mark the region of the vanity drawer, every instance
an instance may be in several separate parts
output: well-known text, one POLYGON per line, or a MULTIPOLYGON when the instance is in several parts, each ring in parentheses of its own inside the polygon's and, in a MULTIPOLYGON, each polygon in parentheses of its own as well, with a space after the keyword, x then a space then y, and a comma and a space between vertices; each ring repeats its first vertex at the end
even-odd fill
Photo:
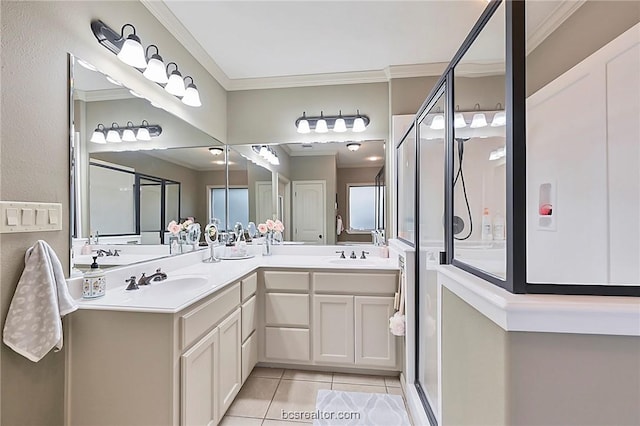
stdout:
POLYGON ((242 304, 242 321, 241 325, 242 333, 242 341, 244 342, 247 338, 257 327, 256 297, 255 295, 242 304))
POLYGON ((315 293, 321 293, 338 294, 342 293, 351 294, 375 294, 392 295, 397 291, 398 283, 398 276, 394 273, 381 273, 377 274, 357 273, 340 273, 318 272, 313 274, 314 282, 314 289, 315 293))
POLYGON ((198 338, 226 317, 240 304, 240 286, 237 282, 228 289, 217 295, 210 300, 184 314, 180 317, 181 345, 181 349, 186 348, 198 338))
POLYGON ((255 273, 245 278, 241 281, 242 293, 242 300, 243 302, 256 293, 257 285, 257 273, 255 273))
POLYGON ((309 329, 265 327, 265 355, 266 359, 281 360, 310 361, 309 340, 309 329))
POLYGON ((298 326, 309 327, 309 295, 305 294, 273 293, 267 293, 265 296, 265 321, 266 325, 298 326))
POLYGON ((264 275, 265 291, 295 291, 308 292, 309 288, 309 272, 292 272, 270 271, 265 271, 264 275))

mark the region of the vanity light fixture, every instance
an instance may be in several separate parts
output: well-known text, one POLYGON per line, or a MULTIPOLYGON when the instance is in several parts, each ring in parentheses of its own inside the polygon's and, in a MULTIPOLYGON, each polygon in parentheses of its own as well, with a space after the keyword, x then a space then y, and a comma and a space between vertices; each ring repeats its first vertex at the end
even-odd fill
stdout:
POLYGON ((430 125, 430 129, 435 130, 440 130, 444 129, 445 125, 444 115, 440 113, 440 107, 438 107, 436 113, 437 113, 432 120, 431 124, 430 125))
POLYGON ((215 156, 221 155, 223 152, 224 151, 223 148, 217 147, 210 147, 208 149, 211 154, 215 156))
POLYGON ((118 124, 114 122, 109 130, 108 130, 106 138, 106 142, 117 143, 123 142, 122 141, 119 131, 119 127, 118 124))
POLYGON ((185 90, 184 81, 176 63, 171 61, 167 66, 167 72, 172 64, 176 67, 170 74, 168 78, 168 82, 164 89, 171 94, 178 97, 184 97, 186 89, 185 90))
POLYGON ((278 156, 274 149, 266 145, 253 145, 252 147, 253 151, 259 155, 272 165, 279 165, 280 163, 278 156))
POLYGON ((497 127, 506 125, 506 114, 504 110, 503 111, 502 106, 499 102, 496 107, 497 110, 499 110, 494 116, 492 121, 490 125, 492 127, 497 127))
POLYGON ((324 116, 322 110, 320 116, 307 117, 305 111, 302 116, 295 120, 295 124, 298 133, 305 134, 310 133, 312 129, 317 133, 325 133, 331 130, 338 133, 344 132, 350 129, 354 132, 363 132, 370 123, 369 117, 365 115, 361 115, 359 109, 355 115, 342 115, 341 110, 339 115, 329 116, 324 116))
POLYGON ((115 121, 107 131, 103 124, 98 124, 90 139, 91 142, 103 144, 109 142, 113 143, 143 141, 150 141, 152 136, 154 137, 159 136, 162 132, 162 127, 159 125, 151 125, 145 120, 143 120, 141 125, 137 126, 130 121, 127 123, 126 127, 120 127, 115 121))
POLYGON ((360 149, 361 144, 356 142, 351 142, 353 143, 348 143, 346 146, 348 150, 354 152, 360 149))
POLYGON ((167 92, 177 97, 182 98, 186 96, 186 99, 182 99, 183 103, 189 106, 198 107, 202 105, 201 99, 193 80, 186 86, 175 62, 171 62, 165 67, 163 59, 159 54, 159 48, 153 44, 149 45, 145 51, 133 25, 128 23, 123 26, 120 33, 116 32, 100 20, 95 20, 90 23, 92 31, 99 43, 116 55, 123 62, 137 69, 148 79, 164 87, 167 92), (124 33, 128 26, 134 32, 125 38, 124 33), (169 74, 169 67, 172 63, 176 68, 169 74), (151 47, 155 48, 155 53, 149 57, 151 47))
POLYGON ((189 106, 198 107, 202 105, 200 99, 199 93, 195 85, 191 76, 186 76, 184 79, 185 83, 188 78, 192 81, 186 87, 184 95, 182 99, 183 103, 189 106))
POLYGON ((94 131, 90 139, 91 142, 95 143, 106 144, 105 133, 106 130, 103 124, 98 124, 98 125, 94 131))
POLYGON ((168 78, 165 66, 162 58, 159 54, 159 48, 155 45, 152 44, 147 47, 146 52, 148 58, 149 53, 149 49, 153 47, 157 51, 148 59, 147 67, 143 73, 143 76, 152 81, 161 84, 165 84, 168 82, 168 78))
MULTIPOLYGON (((485 127, 488 125, 486 119, 486 117, 484 113, 475 113, 473 116, 472 121, 469 127, 472 128, 478 128, 485 127)), ((476 104, 474 108, 476 110, 480 110, 480 105, 476 104)))

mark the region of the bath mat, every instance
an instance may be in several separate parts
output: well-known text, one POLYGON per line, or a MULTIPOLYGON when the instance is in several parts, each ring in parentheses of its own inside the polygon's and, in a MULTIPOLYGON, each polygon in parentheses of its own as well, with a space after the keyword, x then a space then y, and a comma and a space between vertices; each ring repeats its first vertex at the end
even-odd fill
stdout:
POLYGON ((411 426, 402 397, 398 395, 375 393, 349 392, 333 390, 319 390, 316 401, 316 410, 317 416, 314 420, 314 426, 341 426, 345 425, 354 426, 411 426))

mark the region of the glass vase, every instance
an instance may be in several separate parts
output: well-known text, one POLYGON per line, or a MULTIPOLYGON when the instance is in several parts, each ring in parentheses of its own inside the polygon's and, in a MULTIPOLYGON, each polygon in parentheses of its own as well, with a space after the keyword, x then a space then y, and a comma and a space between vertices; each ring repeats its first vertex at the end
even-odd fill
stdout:
POLYGON ((271 256, 272 254, 273 235, 271 231, 268 231, 265 235, 263 255, 266 256, 271 256))

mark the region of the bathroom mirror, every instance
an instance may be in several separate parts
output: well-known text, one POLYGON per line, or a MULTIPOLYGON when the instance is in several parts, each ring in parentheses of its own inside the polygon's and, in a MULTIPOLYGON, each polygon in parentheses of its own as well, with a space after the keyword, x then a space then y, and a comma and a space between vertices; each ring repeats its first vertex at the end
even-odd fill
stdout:
MULTIPOLYGON (((294 143, 270 145, 278 159, 278 164, 272 164, 260 154, 261 145, 240 145, 231 147, 230 162, 236 155, 243 158, 247 174, 237 181, 247 185, 249 220, 257 224, 264 223, 266 219, 280 219, 286 228, 283 234, 284 241, 309 244, 352 244, 372 242, 372 230, 384 230, 384 220, 381 213, 384 207, 384 187, 381 183, 385 154, 385 142, 380 140, 367 140, 356 142, 294 143), (342 228, 338 224, 338 216, 341 220, 342 228)), ((233 167, 230 163, 230 185, 233 186, 233 167)))
MULTIPOLYGON (((93 245, 118 244, 123 251, 119 258, 103 258, 101 264, 106 266, 126 264, 169 254, 166 227, 171 220, 181 222, 190 217, 204 227, 210 220, 207 201, 207 187, 226 188, 226 151, 220 142, 179 118, 132 92, 84 61, 70 55, 72 77, 72 156, 74 166, 72 184, 72 245, 76 265, 84 265, 83 247, 89 239, 93 245), (103 138, 109 139, 108 129, 117 126, 125 130, 127 125, 133 127, 135 136, 132 141, 110 142, 94 137, 95 128, 104 129, 103 138), (137 130, 145 126, 150 132, 148 140, 137 140, 137 130)), ((117 134, 124 140, 125 136, 122 130, 117 134)), ((223 212, 225 200, 224 195, 222 200, 223 212)))

